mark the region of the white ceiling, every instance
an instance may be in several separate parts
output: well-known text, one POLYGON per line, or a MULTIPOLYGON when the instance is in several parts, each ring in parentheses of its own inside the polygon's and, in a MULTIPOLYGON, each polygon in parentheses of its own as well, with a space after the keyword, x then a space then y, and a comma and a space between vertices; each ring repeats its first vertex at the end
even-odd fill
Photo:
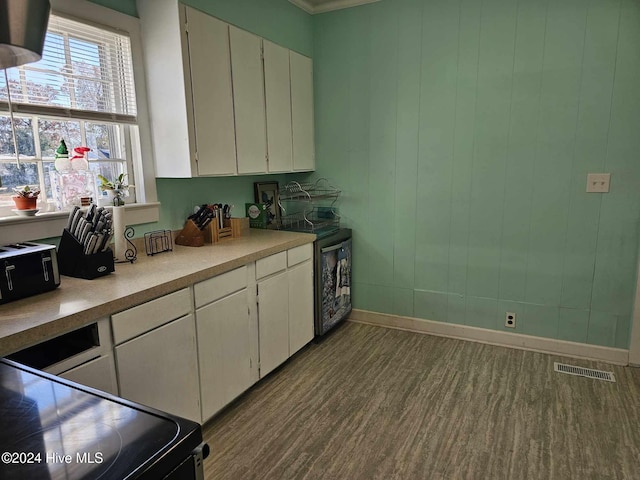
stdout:
POLYGON ((288 0, 308 13, 313 14, 322 13, 335 10, 376 2, 381 0, 288 0))

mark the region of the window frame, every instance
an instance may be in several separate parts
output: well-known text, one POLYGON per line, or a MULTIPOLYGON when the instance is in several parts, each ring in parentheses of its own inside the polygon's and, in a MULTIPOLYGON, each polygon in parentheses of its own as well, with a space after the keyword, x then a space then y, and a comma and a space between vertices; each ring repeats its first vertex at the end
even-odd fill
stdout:
MULTIPOLYGON (((51 0, 52 13, 107 29, 124 32, 130 39, 137 107, 138 124, 130 127, 138 129, 138 142, 131 147, 138 152, 138 160, 133 162, 136 190, 136 203, 126 204, 128 224, 150 223, 159 221, 159 207, 155 179, 155 173, 148 108, 140 22, 138 18, 83 0, 51 0)), ((0 244, 48 238, 59 237, 68 217, 68 211, 42 213, 35 217, 0 217, 0 244)))

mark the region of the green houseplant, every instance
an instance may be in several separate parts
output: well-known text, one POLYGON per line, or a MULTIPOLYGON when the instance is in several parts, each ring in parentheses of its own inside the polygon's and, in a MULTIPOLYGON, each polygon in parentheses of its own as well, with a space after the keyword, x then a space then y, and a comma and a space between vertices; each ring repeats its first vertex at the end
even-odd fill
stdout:
POLYGON ((16 209, 21 210, 33 210, 37 208, 37 200, 41 190, 37 187, 33 188, 28 185, 16 187, 13 188, 15 195, 12 197, 16 206, 16 209))
POLYGON ((133 185, 129 185, 125 183, 126 174, 122 173, 112 181, 101 175, 97 175, 100 182, 100 187, 101 191, 106 191, 110 201, 115 206, 120 206, 125 204, 123 197, 128 193, 128 189, 134 187, 133 185))

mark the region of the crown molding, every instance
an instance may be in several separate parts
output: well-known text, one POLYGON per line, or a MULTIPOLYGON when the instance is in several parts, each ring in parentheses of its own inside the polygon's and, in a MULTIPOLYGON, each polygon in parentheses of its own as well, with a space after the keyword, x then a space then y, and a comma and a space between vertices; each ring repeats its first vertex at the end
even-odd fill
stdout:
POLYGON ((288 0, 293 4, 297 6, 306 12, 312 15, 331 11, 341 9, 353 7, 376 2, 381 0, 336 0, 330 1, 321 5, 315 6, 308 0, 288 0))

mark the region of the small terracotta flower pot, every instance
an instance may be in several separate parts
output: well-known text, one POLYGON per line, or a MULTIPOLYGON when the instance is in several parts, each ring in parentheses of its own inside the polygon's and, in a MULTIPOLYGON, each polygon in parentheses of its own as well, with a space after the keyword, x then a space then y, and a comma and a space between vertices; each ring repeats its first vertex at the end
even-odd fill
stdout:
POLYGON ((21 210, 31 210, 37 208, 37 197, 30 197, 14 196, 13 199, 16 206, 16 209, 21 210))

